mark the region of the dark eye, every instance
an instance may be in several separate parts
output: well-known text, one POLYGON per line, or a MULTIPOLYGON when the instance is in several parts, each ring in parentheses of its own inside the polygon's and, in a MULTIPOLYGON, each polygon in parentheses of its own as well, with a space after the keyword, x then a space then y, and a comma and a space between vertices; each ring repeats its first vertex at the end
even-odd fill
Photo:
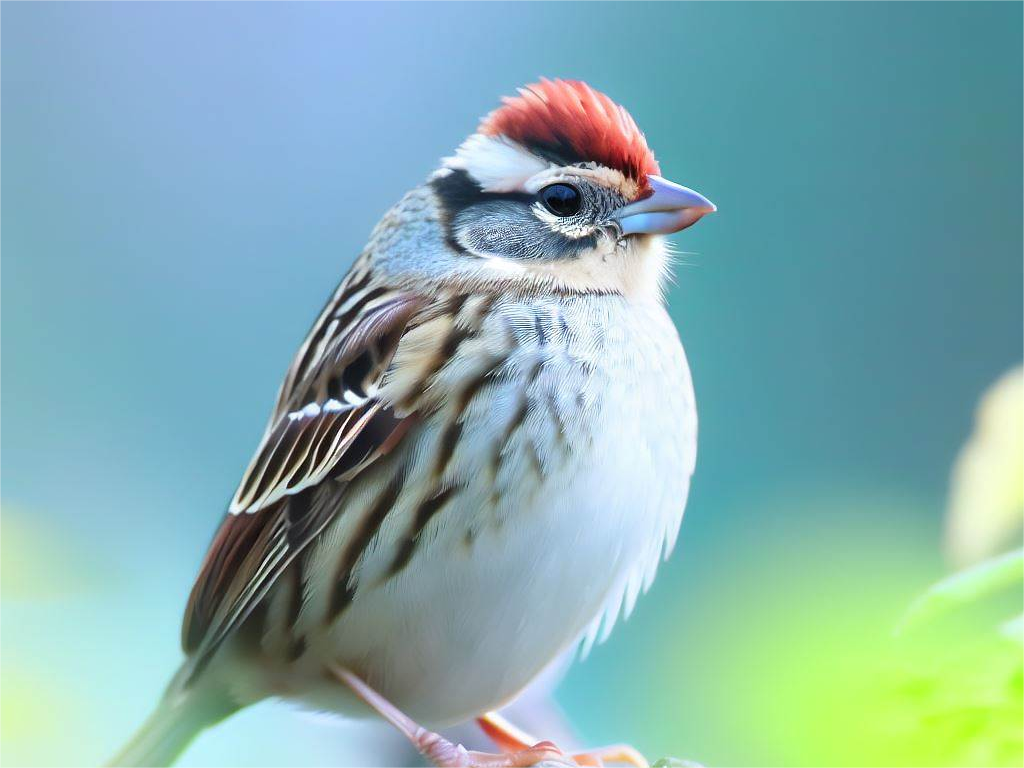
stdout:
POLYGON ((566 217, 571 216, 579 212, 582 202, 581 194, 574 186, 559 183, 550 185, 542 189, 539 194, 541 201, 550 212, 560 217, 566 217))

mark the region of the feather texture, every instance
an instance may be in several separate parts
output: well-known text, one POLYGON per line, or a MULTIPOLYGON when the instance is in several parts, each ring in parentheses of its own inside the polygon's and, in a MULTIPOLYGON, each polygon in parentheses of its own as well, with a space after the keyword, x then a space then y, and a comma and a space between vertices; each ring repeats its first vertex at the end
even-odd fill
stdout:
POLYGON ((533 152, 551 156, 561 164, 595 162, 618 171, 644 186, 647 174, 660 174, 659 166, 642 133, 628 112, 604 94, 579 81, 542 79, 537 83, 519 89, 519 96, 504 98, 503 105, 485 118, 479 130, 482 134, 503 137, 522 145, 533 152))
POLYGON ((284 378, 268 423, 202 564, 185 612, 181 640, 188 657, 159 710, 119 759, 141 762, 170 759, 200 729, 240 707, 273 695, 340 713, 362 713, 360 702, 324 669, 343 665, 412 717, 439 726, 505 705, 556 657, 582 642, 584 650, 610 633, 620 615, 628 615, 674 543, 694 468, 697 425, 689 369, 659 292, 666 254, 660 237, 619 237, 610 217, 644 192, 658 166, 642 134, 624 108, 580 82, 541 80, 497 109, 428 182, 409 192, 376 226, 365 249, 320 313, 284 378), (546 184, 577 183, 587 204, 570 223, 546 212, 536 195, 546 184), (214 703, 210 716, 198 718, 174 709, 178 701, 214 703))
POLYGON ((301 494, 330 477, 343 484, 379 456, 387 452, 400 437, 409 416, 399 417, 377 394, 377 387, 412 317, 427 302, 407 292, 391 291, 375 283, 368 271, 357 265, 339 288, 318 319, 287 374, 272 419, 230 505, 228 515, 213 540, 192 591, 183 622, 183 647, 193 655, 196 675, 216 649, 262 599, 287 566, 327 524, 337 509, 316 510, 301 494))

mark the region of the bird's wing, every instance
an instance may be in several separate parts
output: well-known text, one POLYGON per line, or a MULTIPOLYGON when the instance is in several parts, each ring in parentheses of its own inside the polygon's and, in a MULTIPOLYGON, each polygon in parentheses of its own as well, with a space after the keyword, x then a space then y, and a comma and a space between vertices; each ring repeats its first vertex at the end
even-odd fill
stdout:
POLYGON ((190 597, 183 622, 182 644, 194 661, 194 676, 226 637, 246 618, 297 554, 329 523, 337 511, 310 503, 315 486, 329 478, 346 481, 397 444, 414 414, 398 412, 378 395, 377 389, 403 335, 428 313, 431 302, 406 291, 390 289, 375 281, 369 271, 358 262, 328 303, 300 349, 284 381, 266 432, 231 502, 229 512, 211 544, 190 597))

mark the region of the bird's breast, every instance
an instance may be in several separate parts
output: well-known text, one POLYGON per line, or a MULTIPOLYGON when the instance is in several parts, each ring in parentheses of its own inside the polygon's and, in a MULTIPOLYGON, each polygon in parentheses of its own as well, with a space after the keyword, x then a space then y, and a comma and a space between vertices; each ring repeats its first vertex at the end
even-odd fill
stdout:
POLYGON ((611 623, 651 579, 662 552, 678 527, 694 462, 696 420, 688 371, 676 331, 660 306, 632 306, 623 299, 605 296, 554 300, 469 297, 452 316, 431 319, 396 354, 397 375, 385 384, 423 417, 399 449, 365 472, 346 492, 342 514, 311 553, 313 567, 300 626, 325 627, 310 640, 312 652, 360 666, 360 672, 407 711, 434 723, 456 720, 503 703, 590 628, 592 636, 611 623), (363 540, 357 567, 342 575, 352 598, 333 614, 329 596, 346 549, 363 540))

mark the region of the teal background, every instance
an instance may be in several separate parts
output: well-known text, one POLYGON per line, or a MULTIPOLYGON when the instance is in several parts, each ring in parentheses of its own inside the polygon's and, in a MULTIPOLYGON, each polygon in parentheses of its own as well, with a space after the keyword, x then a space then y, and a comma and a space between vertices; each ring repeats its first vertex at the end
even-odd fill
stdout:
MULTIPOLYGON (((917 590, 944 572, 938 543, 949 469, 983 388, 1022 357, 1022 7, 1018 3, 425 4, 13 4, 2 4, 2 421, 4 763, 97 763, 137 724, 177 662, 180 613, 204 548, 260 434, 281 376, 319 307, 356 255, 377 218, 460 142, 502 95, 540 76, 583 78, 629 107, 658 155, 664 175, 706 193, 720 210, 673 239, 683 255, 668 298, 693 368, 702 426, 698 467, 677 551, 631 620, 567 676, 557 694, 585 743, 631 741, 652 757, 672 754, 712 764, 820 763, 839 759, 799 739, 801 723, 772 704, 810 657, 840 667, 867 635, 890 624, 917 590), (843 629, 825 646, 806 632, 823 621, 843 629)), ((316 719, 270 702, 241 714, 195 743, 184 764, 373 764, 380 730, 316 719)))

